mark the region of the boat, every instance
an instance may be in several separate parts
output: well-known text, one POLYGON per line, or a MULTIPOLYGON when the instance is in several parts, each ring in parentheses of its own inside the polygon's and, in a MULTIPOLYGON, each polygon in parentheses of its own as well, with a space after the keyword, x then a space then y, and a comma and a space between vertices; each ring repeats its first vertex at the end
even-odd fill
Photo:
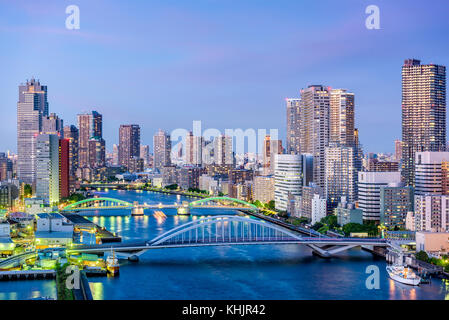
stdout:
POLYGON ((393 280, 404 284, 416 286, 420 284, 421 280, 421 278, 416 274, 410 268, 399 265, 391 265, 386 267, 386 271, 388 272, 390 278, 393 280))
POLYGON ((111 255, 108 256, 106 260, 106 264, 107 270, 110 274, 114 276, 119 274, 119 262, 113 250, 111 248, 111 255))

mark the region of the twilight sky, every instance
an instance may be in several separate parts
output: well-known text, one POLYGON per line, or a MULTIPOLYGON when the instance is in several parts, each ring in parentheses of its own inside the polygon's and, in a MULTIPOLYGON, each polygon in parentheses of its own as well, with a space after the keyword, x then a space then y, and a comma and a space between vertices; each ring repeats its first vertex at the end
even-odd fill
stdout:
POLYGON ((2 119, 0 127, 0 151, 16 150, 16 108, 19 84, 34 76, 48 87, 50 112, 54 112, 64 119, 65 124, 76 124, 76 113, 95 110, 103 114, 105 140, 109 151, 118 140, 119 124, 135 123, 141 125, 142 143, 152 145, 152 135, 160 128, 170 131, 176 128, 191 129, 193 120, 201 120, 204 128, 278 129, 284 140, 286 123, 285 97, 299 97, 299 90, 313 83, 348 89, 356 94, 356 123, 365 152, 393 152, 393 141, 401 136, 401 66, 405 58, 419 58, 424 63, 434 63, 449 66, 449 0, 412 1, 408 0, 319 0, 160 0, 142 1, 82 0, 58 1, 0 0, 0 35, 1 39, 0 62, 0 104, 2 119), (65 29, 65 8, 72 3, 80 7, 80 30, 65 29), (380 30, 368 30, 365 26, 365 8, 372 3, 380 8, 380 30))

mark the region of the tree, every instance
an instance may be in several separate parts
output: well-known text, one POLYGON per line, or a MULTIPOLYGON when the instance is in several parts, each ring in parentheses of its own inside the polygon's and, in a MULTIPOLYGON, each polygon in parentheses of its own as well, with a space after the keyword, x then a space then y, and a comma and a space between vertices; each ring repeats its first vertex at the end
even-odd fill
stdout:
POLYGON ((331 229, 334 229, 338 227, 339 227, 339 225, 337 221, 337 216, 332 214, 333 215, 329 215, 321 219, 321 223, 322 223, 328 226, 330 230, 331 229))
POLYGON ((271 209, 269 210, 274 210, 275 208, 275 202, 276 201, 272 200, 270 201, 266 204, 266 208, 271 209))
POLYGON ((254 205, 259 208, 264 206, 263 205, 259 200, 257 200, 253 202, 254 205))
POLYGON ((25 184, 24 187, 24 197, 31 197, 32 195, 32 189, 31 185, 27 184, 25 184))

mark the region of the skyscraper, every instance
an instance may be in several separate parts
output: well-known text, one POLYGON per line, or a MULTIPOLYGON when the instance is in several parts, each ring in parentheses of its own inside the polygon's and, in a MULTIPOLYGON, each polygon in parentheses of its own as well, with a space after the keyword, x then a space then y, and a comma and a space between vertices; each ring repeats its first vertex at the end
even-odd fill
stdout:
POLYGON ((42 134, 37 137, 36 148, 36 196, 47 200, 51 205, 59 202, 60 191, 59 184, 59 137, 54 134, 42 134))
POLYGON ((395 140, 395 160, 397 161, 401 161, 402 159, 402 141, 400 140, 395 140))
POLYGON ((213 150, 214 154, 214 163, 217 165, 227 165, 231 166, 234 165, 233 142, 232 137, 224 135, 219 136, 214 138, 213 142, 214 146, 213 150))
POLYGON ((150 160, 149 145, 140 145, 140 157, 143 158, 144 162, 144 166, 147 167, 149 166, 150 160))
POLYGON ((309 153, 313 155, 314 175, 314 182, 319 186, 325 188, 325 149, 329 144, 329 120, 330 88, 319 85, 312 85, 307 88, 301 90, 300 115, 300 121, 301 125, 300 132, 300 147, 301 153, 309 153))
POLYGON ((354 94, 344 89, 334 89, 330 91, 330 112, 329 119, 330 127, 329 142, 338 144, 341 146, 347 146, 352 147, 355 143, 354 130, 355 132, 354 121, 354 94))
POLYGON ((160 130, 153 136, 153 152, 154 156, 153 161, 153 167, 159 169, 163 167, 171 165, 171 142, 170 135, 166 132, 160 130))
POLYGON ((69 139, 59 139, 59 192, 61 198, 66 198, 70 196, 70 156, 70 143, 69 139))
POLYGON ((79 141, 78 146, 79 161, 78 161, 80 169, 81 168, 89 167, 89 163, 94 161, 90 161, 89 156, 89 140, 94 139, 101 143, 102 135, 102 115, 95 111, 93 111, 90 113, 78 114, 79 141))
POLYGON ((300 121, 300 99, 296 98, 292 98, 290 99, 286 99, 287 109, 287 147, 286 154, 298 154, 301 152, 300 147, 300 130, 301 126, 300 121))
POLYGON ((186 164, 197 165, 201 165, 202 163, 202 153, 203 141, 203 137, 199 136, 194 136, 192 132, 189 132, 186 136, 186 143, 185 162, 186 164))
POLYGON ((119 148, 118 152, 119 160, 119 165, 123 166, 129 170, 130 170, 130 163, 132 159, 136 159, 140 157, 140 127, 134 124, 132 125, 121 125, 119 129, 119 148))
POLYGON ((19 85, 19 97, 17 105, 17 139, 18 161, 17 173, 20 180, 30 184, 34 183, 36 178, 36 139, 42 128, 42 117, 48 116, 47 87, 42 85, 33 78, 25 84, 19 85))
POLYGON ((282 140, 272 140, 270 136, 271 135, 266 135, 264 141, 263 159, 264 163, 263 168, 264 168, 263 173, 265 175, 272 175, 274 172, 274 156, 277 154, 283 154, 282 140))
POLYGON ((402 154, 403 166, 402 175, 407 185, 415 186, 414 170, 415 164, 415 153, 422 151, 444 151, 446 143, 446 70, 445 66, 431 64, 422 66, 420 60, 410 59, 406 59, 402 68, 402 154))
POLYGON ((63 120, 56 115, 55 113, 52 113, 48 116, 44 116, 42 119, 42 126, 41 133, 46 134, 56 134, 61 138, 63 138, 63 133, 64 135, 63 128, 63 120))
POLYGON ((69 125, 71 126, 65 126, 64 129, 64 139, 67 139, 69 142, 69 174, 72 180, 75 175, 78 167, 78 148, 79 136, 79 132, 77 127, 73 125, 69 125))
POLYGON ((327 202, 328 212, 331 212, 333 208, 337 207, 337 206, 343 196, 351 203, 355 202, 357 195, 357 186, 358 172, 355 159, 356 155, 353 147, 343 146, 336 144, 331 144, 326 150, 325 158, 326 162, 325 165, 326 169, 325 174, 326 179, 325 189, 327 202))

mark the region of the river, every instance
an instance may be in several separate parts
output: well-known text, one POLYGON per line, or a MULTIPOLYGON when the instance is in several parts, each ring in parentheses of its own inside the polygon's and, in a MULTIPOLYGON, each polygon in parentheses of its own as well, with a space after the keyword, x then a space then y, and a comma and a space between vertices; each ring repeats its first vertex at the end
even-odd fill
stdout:
MULTIPOLYGON (((385 269, 386 261, 360 249, 354 249, 341 253, 336 258, 324 259, 314 256, 308 247, 294 244, 283 245, 267 245, 204 247, 150 250, 141 256, 139 262, 121 261, 120 276, 114 278, 110 277, 89 278, 94 299, 252 299, 257 300, 274 299, 449 299, 449 282, 433 278, 432 283, 414 287, 399 284, 389 279, 385 269), (380 273, 379 289, 367 289, 366 282, 368 275, 365 271, 369 265, 378 266, 380 273)), ((176 210, 164 210, 166 219, 156 219, 150 210, 146 210, 144 217, 131 217, 128 210, 118 210, 98 212, 83 213, 92 221, 120 235, 123 242, 143 239, 150 239, 178 225, 207 215, 232 214, 236 212, 213 209, 197 209, 191 211, 192 216, 176 216, 176 210)), ((55 296, 54 281, 11 281, 0 283, 0 299, 28 299, 39 296, 55 296)), ((193 198, 149 192, 111 190, 106 192, 98 192, 102 196, 126 200, 130 202, 165 203, 169 204, 185 200, 192 202, 193 198)))

